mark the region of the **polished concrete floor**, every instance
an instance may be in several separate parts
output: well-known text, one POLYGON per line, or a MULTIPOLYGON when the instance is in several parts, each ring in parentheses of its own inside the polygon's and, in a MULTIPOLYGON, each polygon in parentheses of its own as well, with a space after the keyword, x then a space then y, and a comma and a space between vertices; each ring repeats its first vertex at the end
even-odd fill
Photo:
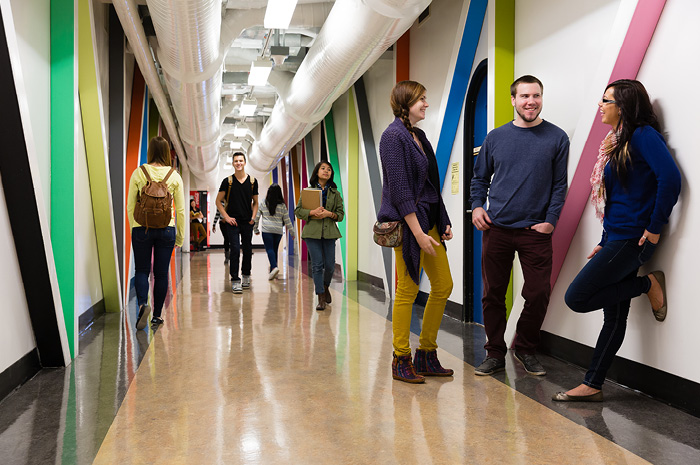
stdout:
MULTIPOLYGON (((81 335, 80 356, 67 369, 45 370, 0 403, 0 464, 287 464, 579 464, 687 464, 700 463, 700 419, 613 384, 606 385, 606 402, 599 404, 555 404, 550 399, 553 393, 581 382, 582 370, 542 355, 548 376, 531 377, 509 356, 506 371, 492 377, 475 377, 472 366, 483 358, 484 329, 445 318, 438 341, 442 364, 455 370, 454 378, 428 379, 425 385, 413 385, 391 380, 391 306, 381 291, 359 283, 333 283, 333 303, 323 312, 315 311, 312 280, 299 268, 285 266, 278 281, 267 281, 267 258, 263 251, 254 252, 252 288, 241 295, 231 294, 222 251, 212 251, 183 256, 183 282, 172 295, 164 315, 166 322, 157 332, 133 330, 136 307, 132 301, 128 313, 104 315, 81 335)), ((413 329, 419 331, 421 308, 416 306, 413 329)))

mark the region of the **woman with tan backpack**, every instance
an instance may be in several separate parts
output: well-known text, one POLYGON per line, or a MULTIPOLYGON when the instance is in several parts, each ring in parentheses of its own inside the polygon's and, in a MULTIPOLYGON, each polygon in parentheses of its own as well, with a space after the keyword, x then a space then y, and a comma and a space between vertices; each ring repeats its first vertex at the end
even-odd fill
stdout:
POLYGON ((149 276, 152 267, 154 278, 153 305, 153 316, 150 323, 155 327, 163 323, 161 312, 168 289, 168 270, 173 248, 182 246, 183 242, 185 221, 184 192, 182 178, 172 165, 170 147, 167 140, 159 136, 150 140, 147 155, 148 162, 134 171, 131 177, 127 201, 127 213, 132 231, 131 235, 135 268, 134 282, 139 310, 136 322, 136 329, 144 329, 147 324, 147 317, 151 310, 148 304, 149 276))

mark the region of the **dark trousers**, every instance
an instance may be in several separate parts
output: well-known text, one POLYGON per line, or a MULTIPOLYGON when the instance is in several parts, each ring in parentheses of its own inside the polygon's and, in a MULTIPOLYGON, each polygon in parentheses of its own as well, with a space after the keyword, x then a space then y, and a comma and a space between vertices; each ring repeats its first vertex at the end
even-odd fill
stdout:
POLYGON ((262 232, 262 237, 265 248, 267 253, 270 266, 270 271, 278 267, 278 252, 279 244, 282 238, 282 234, 278 234, 262 232))
POLYGON ((584 378, 584 384, 597 389, 601 389, 612 362, 624 339, 631 299, 649 291, 651 283, 647 276, 638 277, 637 272, 639 267, 651 258, 656 246, 647 240, 642 246, 638 246, 638 239, 607 242, 604 246, 582 269, 568 288, 565 297, 566 304, 573 310, 580 313, 585 313, 603 308, 604 321, 589 369, 584 378))
POLYGON ((148 303, 149 278, 152 267, 154 278, 153 303, 153 317, 160 317, 162 309, 168 290, 168 270, 173 249, 175 244, 176 236, 175 227, 157 228, 134 227, 132 231, 132 241, 135 270, 134 283, 139 307, 148 303))
POLYGON ((232 280, 239 280, 239 268, 241 249, 243 257, 241 267, 241 274, 247 276, 251 275, 252 251, 252 245, 253 225, 242 220, 237 220, 237 226, 228 224, 226 227, 227 234, 229 238, 230 248, 230 274, 232 280))
POLYGON ((320 294, 325 292, 325 286, 330 285, 335 269, 335 249, 336 239, 305 239, 312 263, 312 276, 314 281, 315 293, 320 294))
POLYGON ((223 238, 223 245, 225 252, 225 256, 229 256, 230 244, 227 229, 228 224, 224 221, 222 220, 219 222, 220 226, 220 230, 222 234, 223 238))
POLYGON ((543 234, 531 229, 510 229, 493 226, 483 233, 482 264, 483 292, 482 302, 485 330, 488 340, 484 347, 489 357, 504 359, 507 351, 504 335, 507 323, 505 298, 510 278, 515 251, 517 253, 523 270, 524 282, 522 293, 525 303, 516 327, 515 350, 524 354, 534 354, 540 342, 540 329, 545 316, 551 292, 552 247, 551 234, 543 234))

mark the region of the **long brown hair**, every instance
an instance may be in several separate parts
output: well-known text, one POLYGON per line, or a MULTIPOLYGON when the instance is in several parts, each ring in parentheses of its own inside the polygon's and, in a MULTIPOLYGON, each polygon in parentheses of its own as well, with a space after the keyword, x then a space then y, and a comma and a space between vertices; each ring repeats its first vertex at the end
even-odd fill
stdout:
POLYGON ((618 177, 625 183, 627 175, 627 164, 630 160, 629 146, 633 133, 638 127, 648 125, 660 132, 660 127, 648 94, 642 83, 636 80, 622 79, 609 83, 605 90, 612 88, 614 100, 620 111, 620 120, 617 127, 612 129, 620 132, 617 145, 610 155, 610 162, 615 169, 618 177))
POLYGON ((390 102, 393 114, 402 120, 403 124, 407 128, 409 132, 414 133, 414 129, 409 118, 409 109, 426 93, 426 88, 421 84, 415 81, 400 81, 393 87, 391 95, 390 102))
POLYGON ((170 146, 168 141, 164 138, 160 136, 156 136, 151 139, 149 145, 147 152, 147 162, 150 164, 157 163, 166 166, 171 166, 172 161, 171 160, 170 146))

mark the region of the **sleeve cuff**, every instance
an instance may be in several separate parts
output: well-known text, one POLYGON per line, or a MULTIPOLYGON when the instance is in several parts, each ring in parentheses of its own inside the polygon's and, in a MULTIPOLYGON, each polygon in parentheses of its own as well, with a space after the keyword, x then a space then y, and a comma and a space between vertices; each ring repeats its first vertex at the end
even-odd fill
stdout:
POLYGON ((559 218, 558 216, 552 214, 548 214, 546 217, 546 218, 545 222, 549 223, 556 227, 557 222, 559 218))
POLYGON ((416 203, 413 201, 405 201, 396 205, 396 207, 398 211, 402 218, 412 213, 416 213, 416 203))

